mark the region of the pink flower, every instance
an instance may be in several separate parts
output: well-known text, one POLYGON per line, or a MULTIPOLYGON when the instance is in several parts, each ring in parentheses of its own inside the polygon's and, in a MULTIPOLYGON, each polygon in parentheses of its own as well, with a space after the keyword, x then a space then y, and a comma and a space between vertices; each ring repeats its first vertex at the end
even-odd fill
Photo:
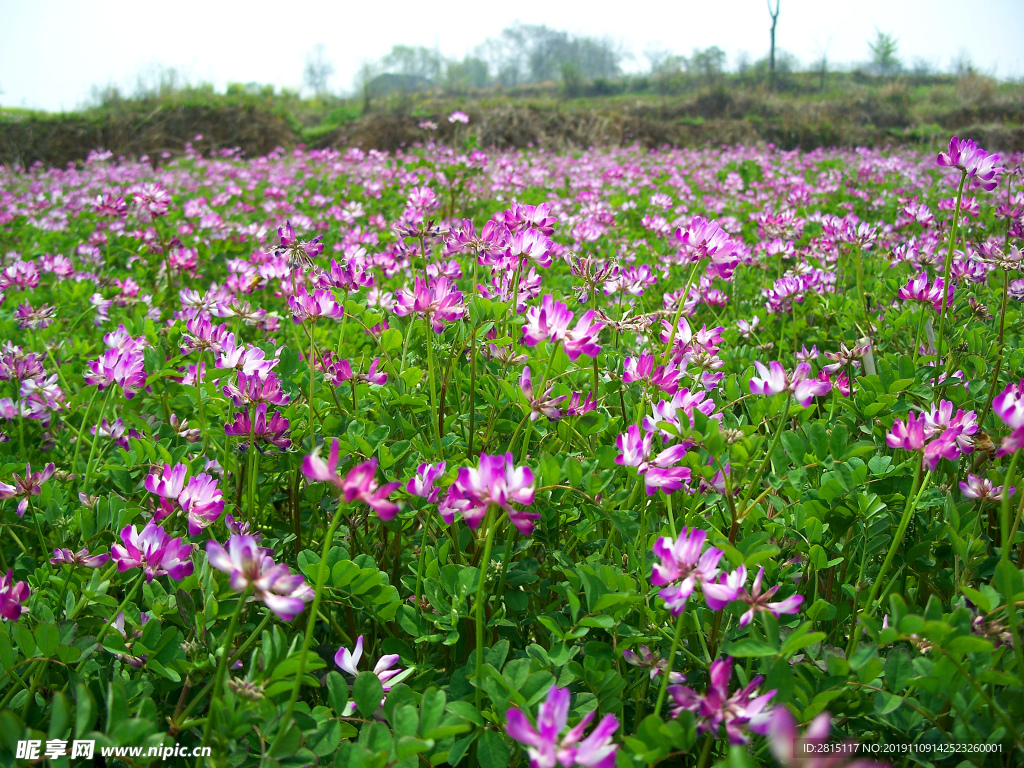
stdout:
POLYGON ((765 570, 761 566, 749 592, 742 586, 746 580, 746 568, 741 565, 736 571, 739 587, 736 599, 746 603, 750 608, 741 616, 739 624, 743 628, 751 622, 757 612, 769 612, 776 618, 783 614, 796 614, 803 601, 803 596, 795 595, 773 603, 771 599, 779 589, 779 585, 773 586, 766 591, 762 592, 762 582, 765 570))
POLYGON ((677 717, 684 711, 691 711, 695 713, 698 725, 698 733, 708 733, 716 737, 723 724, 731 744, 745 744, 748 740, 746 731, 766 735, 771 721, 770 710, 765 711, 769 701, 776 694, 775 689, 752 699, 764 678, 760 675, 755 675, 747 686, 729 696, 729 684, 732 674, 733 658, 728 657, 712 662, 706 693, 702 696, 687 686, 672 686, 668 689, 676 705, 672 710, 673 717, 677 717))
POLYGON ((926 417, 919 418, 913 411, 908 416, 906 422, 896 419, 886 437, 888 447, 921 452, 924 464, 930 471, 934 471, 942 458, 957 460, 962 452, 958 445, 961 428, 959 427, 944 430, 938 437, 926 442, 926 417))
POLYGON ((188 530, 190 536, 197 536, 200 532, 218 519, 224 508, 224 501, 216 479, 204 472, 191 478, 185 488, 178 496, 178 500, 188 517, 188 530))
POLYGON ((323 317, 339 321, 344 317, 344 308, 338 304, 333 294, 330 290, 322 288, 315 289, 312 295, 308 294, 304 286, 300 286, 298 291, 287 299, 293 315, 293 322, 299 324, 307 321, 314 322, 323 317))
POLYGON ((543 395, 535 396, 532 384, 531 370, 528 365, 524 369, 520 379, 520 387, 530 406, 530 413, 529 417, 531 421, 536 421, 542 414, 547 417, 549 421, 555 422, 561 419, 563 414, 557 405, 566 399, 565 395, 553 398, 551 396, 553 389, 552 385, 547 387, 543 395))
POLYGON ((605 323, 595 320, 596 316, 595 310, 588 310, 577 322, 576 326, 565 334, 564 341, 564 348, 570 360, 575 361, 582 353, 594 359, 599 355, 601 348, 596 340, 605 323))
POLYGON ((447 463, 443 461, 437 464, 422 463, 418 466, 415 474, 408 481, 405 489, 409 494, 426 499, 432 503, 437 503, 440 489, 435 487, 435 483, 443 474, 447 463))
POLYGON ((448 122, 452 123, 469 124, 469 116, 464 112, 456 110, 451 113, 448 117, 448 122))
POLYGON ((440 510, 447 523, 451 524, 454 518, 454 512, 458 510, 472 530, 478 528, 490 505, 504 509, 513 524, 525 535, 532 534, 535 520, 540 518, 540 513, 527 513, 512 507, 513 502, 527 506, 532 504, 534 493, 533 486, 534 476, 530 467, 516 467, 511 453, 493 456, 481 453, 478 468, 460 468, 457 478, 440 510))
MULTIPOLYGON (((963 496, 983 503, 988 502, 1001 502, 1005 486, 995 486, 993 482, 986 478, 968 474, 966 482, 960 481, 959 487, 963 496)), ((1012 486, 1009 490, 1009 496, 1013 496, 1016 489, 1012 486)))
MULTIPOLYGON (((706 532, 699 529, 688 529, 684 527, 678 539, 660 536, 654 546, 653 552, 660 562, 653 564, 651 580, 652 586, 666 586, 658 592, 673 616, 679 616, 684 610, 689 599, 698 583, 706 594, 710 587, 713 601, 726 603, 735 598, 735 589, 715 583, 719 572, 718 564, 725 552, 713 546, 704 551, 706 532)), ((716 609, 709 601, 709 608, 716 609)))
POLYGON ((749 382, 750 391, 755 394, 772 395, 787 391, 791 392, 795 400, 803 407, 808 407, 815 396, 823 396, 830 391, 831 385, 828 381, 810 377, 811 365, 805 362, 798 364, 792 375, 788 375, 780 363, 773 361, 766 367, 758 361, 753 363, 761 377, 752 377, 749 382))
POLYGON ((948 151, 939 153, 937 160, 938 166, 956 168, 962 171, 970 181, 970 188, 982 188, 989 192, 997 187, 1004 168, 996 164, 1001 157, 996 154, 990 154, 976 145, 974 141, 969 139, 961 140, 955 136, 949 141, 948 151))
POLYGON ((194 546, 183 544, 182 538, 171 538, 162 527, 151 521, 139 533, 135 525, 125 526, 119 534, 124 545, 113 544, 111 548, 111 555, 120 572, 135 568, 143 568, 146 576, 147 583, 152 581, 155 576, 168 575, 173 579, 179 581, 192 574, 194 567, 190 559, 194 546))
POLYGON ((89 373, 85 374, 86 383, 96 385, 100 391, 115 383, 121 387, 126 398, 130 400, 140 390, 145 386, 146 376, 142 352, 133 349, 116 348, 107 350, 98 359, 87 362, 89 373))
POLYGON ((305 457, 302 464, 302 472, 311 480, 331 483, 343 493, 346 502, 358 501, 368 504, 384 522, 393 519, 400 509, 399 505, 386 498, 400 486, 401 482, 392 482, 379 487, 375 477, 378 460, 375 458, 362 463, 353 468, 343 480, 337 472, 339 460, 339 440, 333 439, 328 459, 325 463, 319 456, 319 450, 305 457))
MULTIPOLYGON (((255 439, 255 443, 268 443, 282 450, 286 450, 291 444, 291 439, 286 434, 291 424, 277 410, 268 423, 267 420, 267 403, 261 403, 255 407, 255 420, 250 424, 249 409, 235 414, 233 422, 226 424, 224 428, 226 435, 236 437, 249 438, 251 432, 255 439)), ((249 439, 241 441, 239 446, 241 450, 249 450, 249 439)))
MULTIPOLYGON (((656 652, 652 652, 647 645, 640 645, 638 654, 631 650, 623 650, 623 660, 632 666, 649 669, 649 676, 652 681, 660 674, 664 673, 667 669, 668 661, 656 652)), ((683 683, 687 679, 680 673, 672 671, 669 678, 672 683, 683 683)))
POLYGON ((29 497, 41 495, 41 484, 47 481, 54 474, 55 468, 54 463, 49 463, 39 473, 32 473, 30 464, 26 464, 25 472, 23 476, 16 474, 12 475, 14 481, 13 485, 0 482, 0 500, 15 498, 21 498, 16 510, 19 518, 23 516, 29 505, 29 497))
MULTIPOLYGON (((930 286, 927 273, 922 272, 915 278, 908 281, 907 285, 899 289, 897 297, 905 301, 916 301, 931 304, 937 313, 942 310, 944 280, 937 277, 930 286)), ((947 301, 951 302, 955 288, 949 287, 947 301)))
POLYGON ((30 589, 26 581, 15 582, 13 578, 13 572, 10 568, 5 575, 0 575, 0 618, 9 621, 17 621, 24 609, 21 605, 26 602, 30 595, 30 589))
MULTIPOLYGON (((393 667, 400 659, 399 654, 386 654, 378 659, 372 671, 382 683, 382 687, 385 695, 381 698, 381 707, 386 700, 386 694, 401 680, 408 676, 412 670, 405 670, 393 667)), ((352 652, 343 646, 339 647, 334 657, 335 663, 341 670, 355 677, 359 675, 358 664, 363 655, 364 637, 359 635, 352 652)), ((356 704, 351 699, 347 704, 343 712, 339 713, 342 717, 349 717, 355 712, 356 704)))
POLYGON ((567 725, 570 703, 570 690, 553 685, 539 709, 536 720, 536 728, 531 724, 526 714, 514 706, 506 711, 506 733, 513 739, 527 747, 531 768, 549 768, 579 766, 590 768, 614 768, 618 746, 612 741, 619 724, 617 718, 612 714, 605 715, 589 736, 584 738, 585 729, 594 718, 595 712, 588 712, 575 727, 562 735, 567 725))
POLYGON ((314 258, 318 257, 323 252, 322 236, 318 236, 309 241, 300 241, 295 234, 289 219, 284 226, 278 228, 279 244, 275 249, 275 255, 279 257, 287 256, 287 269, 292 270, 300 267, 305 268, 312 267, 314 258))
POLYGON ((547 340, 553 342, 564 339, 568 330, 568 325, 573 316, 566 304, 556 300, 550 295, 544 295, 540 307, 528 307, 526 314, 526 323, 523 328, 523 343, 530 347, 535 346, 541 342, 547 340))
POLYGON ((76 566, 92 568, 102 567, 110 558, 109 554, 93 556, 89 556, 87 547, 75 552, 69 549, 60 549, 54 548, 54 556, 49 560, 52 565, 59 566, 65 564, 76 566))
POLYGON ((453 322, 462 318, 465 312, 462 294, 448 278, 442 276, 430 281, 429 287, 421 278, 416 278, 413 291, 406 288, 398 292, 395 313, 401 317, 412 313, 421 314, 429 320, 434 331, 439 334, 443 332, 445 323, 453 322))
POLYGON ((292 621, 314 597, 314 593, 301 575, 292 573, 287 565, 274 563, 270 550, 259 547, 256 539, 248 535, 231 535, 226 548, 214 540, 207 541, 206 550, 209 563, 214 568, 230 575, 231 588, 243 594, 247 589, 253 589, 256 598, 264 602, 271 611, 282 620, 288 622, 292 621))
POLYGON ((144 486, 148 492, 167 498, 177 499, 184 486, 184 481, 189 468, 184 464, 178 464, 172 469, 170 465, 165 464, 160 475, 152 471, 145 479, 144 486))

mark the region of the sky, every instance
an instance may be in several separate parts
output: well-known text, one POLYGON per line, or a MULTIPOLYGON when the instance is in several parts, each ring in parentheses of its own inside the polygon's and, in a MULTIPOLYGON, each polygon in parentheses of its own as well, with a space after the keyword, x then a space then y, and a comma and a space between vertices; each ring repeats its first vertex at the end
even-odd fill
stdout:
MULTIPOLYGON (((489 3, 458 0, 359 2, 348 0, 231 1, 219 0, 127 3, 119 0, 0 0, 0 105, 58 111, 74 109, 88 103, 94 86, 116 85, 131 93, 142 73, 173 66, 191 83, 210 82, 220 91, 230 82, 256 82, 299 90, 307 54, 319 43, 336 70, 328 85, 333 92, 349 92, 361 63, 381 58, 395 44, 432 47, 449 57, 460 57, 516 21, 614 40, 635 58, 624 69, 636 71, 647 67, 644 51, 658 49, 684 55, 716 44, 727 53, 730 67, 744 51, 752 61, 768 53, 770 19, 765 0, 682 0, 620 3, 549 0, 543 3, 489 3)), ((953 59, 965 54, 980 71, 1002 78, 1024 79, 1024 0, 781 0, 776 45, 807 65, 823 56, 841 66, 869 60, 868 43, 879 30, 897 37, 899 58, 909 66, 919 59, 947 69, 953 59)))

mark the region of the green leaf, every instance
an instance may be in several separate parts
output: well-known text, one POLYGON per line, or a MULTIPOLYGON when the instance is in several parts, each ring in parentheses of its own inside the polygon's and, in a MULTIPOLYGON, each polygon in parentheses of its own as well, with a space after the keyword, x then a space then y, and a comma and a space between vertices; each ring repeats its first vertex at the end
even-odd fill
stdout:
POLYGON ((885 683, 889 690, 895 693, 900 693, 914 676, 912 661, 908 653, 903 649, 896 649, 886 658, 884 667, 885 671, 885 683))
POLYGON ((383 686, 377 675, 370 671, 364 671, 357 676, 353 685, 353 698, 360 713, 365 717, 371 717, 380 706, 383 695, 383 686))
POLYGON ((402 332, 395 328, 390 328, 381 334, 380 339, 381 346, 387 353, 401 348, 403 341, 402 332))
POLYGON ((875 694, 874 701, 874 708, 877 715, 886 715, 896 710, 903 702, 902 698, 884 691, 880 691, 875 694))
POLYGON ((758 657, 771 656, 776 654, 777 650, 769 644, 763 641, 752 638, 744 638, 732 644, 728 650, 728 654, 735 657, 758 657))
POLYGON ((477 751, 477 756, 481 768, 505 768, 509 765, 510 752, 502 737, 494 730, 484 730, 479 737, 477 751))
POLYGON ((349 698, 349 691, 348 686, 343 677, 337 672, 332 671, 327 674, 326 682, 328 690, 328 701, 337 716, 341 716, 347 705, 349 698))

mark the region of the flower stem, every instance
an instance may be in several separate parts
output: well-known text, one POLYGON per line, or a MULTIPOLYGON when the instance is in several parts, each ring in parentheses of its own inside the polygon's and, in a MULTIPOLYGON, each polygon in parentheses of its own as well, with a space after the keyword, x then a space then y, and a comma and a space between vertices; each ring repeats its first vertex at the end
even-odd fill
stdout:
MULTIPOLYGON (((128 603, 133 598, 145 575, 144 573, 140 573, 133 586, 117 609, 112 613, 110 618, 105 624, 97 636, 95 642, 96 644, 94 649, 99 648, 103 639, 113 625, 118 615, 122 613, 128 603)), ((76 673, 80 673, 92 653, 88 653, 82 658, 75 670, 76 673)))
MULTIPOLYGON (((770 458, 778 443, 784 430, 786 423, 792 398, 792 392, 787 392, 787 396, 786 403, 782 412, 779 425, 776 431, 771 444, 752 482, 749 487, 742 504, 742 514, 746 514, 751 499, 765 470, 770 462, 770 458)), ((738 519, 734 522, 738 523, 738 519)))
MULTIPOLYGON (((207 718, 201 743, 208 744, 213 721, 212 712, 212 703, 221 699, 224 679, 230 653, 230 646, 235 634, 238 620, 250 592, 250 588, 248 586, 240 597, 224 634, 221 656, 218 663, 213 691, 211 699, 211 712, 207 718)), ((198 758, 197 768, 202 768, 204 758, 198 758)))
POLYGON ((310 353, 308 361, 309 374, 310 378, 309 388, 308 411, 308 425, 310 448, 311 453, 315 448, 314 436, 314 422, 313 418, 314 402, 315 380, 315 343, 313 329, 310 327, 310 353))
POLYGON ((493 511, 489 506, 486 517, 487 532, 482 556, 478 566, 479 572, 475 607, 476 611, 475 622, 476 655, 475 674, 475 702, 477 710, 481 709, 483 693, 482 678, 483 672, 484 614, 486 595, 486 578, 494 536, 496 526, 493 520, 493 511))
POLYGON ((683 627, 684 619, 686 615, 685 611, 679 615, 673 640, 666 666, 656 705, 653 713, 655 717, 659 717, 667 692, 675 658, 679 645, 683 627))
POLYGON ((427 356, 430 400, 431 406, 431 429, 434 433, 438 457, 442 455, 442 449, 440 439, 440 426, 438 422, 438 412, 435 377, 433 351, 433 330, 429 318, 425 318, 425 326, 426 332, 425 341, 427 348, 427 356))
MULTIPOLYGON (((83 488, 89 490, 89 482, 93 459, 95 455, 96 447, 99 441, 99 429, 93 440, 87 463, 85 477, 83 483, 83 488)), ((110 385, 108 389, 103 402, 101 406, 99 423, 101 423, 103 415, 108 404, 113 390, 113 385, 110 385)))
POLYGON ((325 536, 321 560, 318 567, 317 580, 314 597, 307 621, 303 644, 300 654, 298 668, 295 673, 295 679, 289 701, 273 742, 267 754, 273 755, 284 734, 291 724, 295 706, 297 702, 302 683, 306 660, 311 643, 328 570, 327 563, 333 539, 342 519, 341 510, 336 510, 332 521, 325 536))
MULTIPOLYGON (((918 465, 911 491, 907 498, 905 508, 897 530, 885 559, 871 587, 862 615, 870 616, 873 609, 873 604, 880 588, 901 544, 913 514, 921 495, 926 488, 931 476, 930 470, 926 473, 922 482, 923 463, 918 465)), ((846 656, 848 659, 855 649, 863 630, 861 625, 858 621, 852 633, 846 651, 846 656)))
POLYGON ((958 188, 954 216, 944 268, 943 289, 940 317, 939 331, 937 341, 937 361, 942 358, 944 340, 945 342, 944 329, 947 306, 949 302, 949 295, 952 257, 957 235, 963 190, 967 176, 963 171, 958 188))
POLYGON ((662 355, 661 364, 665 364, 671 351, 675 338, 679 321, 682 315, 686 300, 694 277, 700 262, 698 259, 694 264, 689 275, 684 289, 679 300, 679 304, 677 312, 673 320, 669 338, 662 355))
POLYGON ((1016 525, 1011 532, 1010 519, 1010 489, 1014 480, 1014 474, 1020 451, 1013 453, 1005 479, 1001 503, 1000 525, 1001 529, 1001 543, 1000 554, 1002 581, 1001 585, 1006 605, 1007 617, 1013 640, 1014 652, 1020 678, 1024 683, 1024 657, 1021 652, 1017 618, 1017 611, 1011 574, 1015 571, 1010 561, 1010 557, 1016 525))

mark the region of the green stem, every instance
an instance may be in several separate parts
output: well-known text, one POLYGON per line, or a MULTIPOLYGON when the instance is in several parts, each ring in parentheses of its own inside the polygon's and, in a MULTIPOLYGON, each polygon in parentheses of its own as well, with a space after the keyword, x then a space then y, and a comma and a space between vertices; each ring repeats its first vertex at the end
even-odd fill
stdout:
MULTIPOLYGON (((213 691, 211 699, 211 713, 207 718, 201 743, 208 744, 213 721, 212 712, 212 703, 220 699, 223 687, 225 674, 230 654, 230 647, 240 615, 250 592, 251 588, 247 587, 240 597, 237 605, 231 617, 223 639, 221 656, 218 663, 213 691)), ((196 768, 202 768, 205 758, 199 757, 196 768)))
POLYGON ((309 389, 308 412, 308 427, 310 447, 311 453, 315 447, 314 436, 314 421, 313 417, 314 403, 315 379, 315 344, 313 330, 314 329, 310 328, 310 353, 308 361, 309 374, 310 378, 309 389))
POLYGON ((673 640, 669 655, 667 661, 667 665, 663 673, 663 678, 655 708, 653 713, 655 717, 659 717, 667 692, 673 668, 674 661, 680 642, 684 621, 686 615, 685 611, 679 615, 673 640))
POLYGON ((948 298, 950 286, 952 257, 957 235, 963 190, 967 176, 966 172, 962 172, 956 198, 955 211, 944 268, 943 292, 937 341, 937 361, 942 358, 944 340, 944 330, 947 306, 949 302, 948 298))
POLYGON ((316 588, 312 606, 307 621, 303 644, 300 654, 294 682, 290 698, 273 742, 267 754, 273 755, 284 734, 291 724, 296 703, 301 689, 306 660, 310 648, 328 569, 327 562, 334 536, 342 519, 340 509, 335 511, 334 517, 328 529, 325 537, 321 560, 318 567, 316 588))
POLYGON ((755 475, 753 480, 749 487, 742 504, 742 514, 746 514, 751 499, 765 470, 770 462, 771 457, 780 439, 785 427, 792 398, 792 392, 787 390, 787 396, 785 405, 781 415, 780 422, 774 436, 771 444, 755 475))
MULTIPOLYGON (((101 642, 112 626, 118 615, 122 613, 129 601, 133 598, 145 575, 144 573, 140 573, 133 586, 117 609, 111 615, 109 619, 98 634, 95 641, 96 644, 94 649, 101 647, 101 642)), ((91 653, 84 656, 75 669, 76 673, 80 673, 91 655, 91 653)))
POLYGON ((207 432, 203 399, 201 388, 201 381, 203 366, 203 356, 204 350, 200 348, 195 381, 197 400, 197 405, 202 432, 203 450, 206 451, 207 441, 207 432))
MULTIPOLYGON (((89 482, 93 459, 95 455, 96 448, 99 441, 99 432, 97 429, 97 434, 93 440, 89 456, 87 463, 85 477, 83 482, 83 486, 88 492, 89 486, 89 482)), ((113 385, 109 385, 101 407, 99 420, 101 423, 103 415, 108 404, 113 390, 113 385)))
POLYGON ((482 556, 478 566, 479 572, 475 607, 475 630, 476 648, 475 681, 475 698, 476 710, 480 710, 482 704, 483 690, 483 668, 484 618, 486 594, 486 579, 496 526, 493 520, 493 511, 489 506, 486 515, 487 532, 482 556))
POLYGON ((418 564, 416 584, 414 592, 416 602, 414 607, 419 610, 421 594, 421 589, 425 564, 425 555, 429 532, 429 518, 424 512, 423 531, 421 541, 418 564))
POLYGON ((678 309, 673 321, 669 339, 662 354, 661 364, 665 364, 671 351, 676 334, 679 321, 681 317, 690 288, 697 269, 701 262, 696 261, 689 275, 683 292, 680 297, 678 309))
POLYGON ((1014 480, 1014 474, 1020 451, 1013 453, 1005 479, 1001 505, 1000 525, 1001 529, 1001 548, 1000 553, 1001 569, 1003 577, 1001 586, 1006 603, 1007 617, 1014 643, 1014 652, 1020 678, 1024 683, 1024 658, 1020 644, 1018 628, 1016 603, 1012 579, 1012 574, 1016 571, 1010 560, 1010 551, 1012 547, 1012 537, 1010 523, 1010 489, 1014 480))
POLYGON ((438 456, 442 456, 442 452, 440 430, 440 426, 438 422, 438 410, 435 379, 433 349, 433 330, 429 318, 425 318, 425 326, 426 332, 425 341, 427 348, 427 356, 430 400, 431 406, 431 419, 432 430, 435 436, 436 447, 438 456))
MULTIPOLYGON (((917 468, 913 485, 910 493, 907 498, 904 511, 897 530, 885 559, 871 587, 862 615, 870 617, 873 609, 873 604, 880 588, 901 544, 921 494, 926 489, 931 476, 930 470, 926 473, 922 482, 923 462, 917 468)), ((846 651, 846 656, 848 659, 855 649, 863 630, 859 620, 852 633, 846 651)))

